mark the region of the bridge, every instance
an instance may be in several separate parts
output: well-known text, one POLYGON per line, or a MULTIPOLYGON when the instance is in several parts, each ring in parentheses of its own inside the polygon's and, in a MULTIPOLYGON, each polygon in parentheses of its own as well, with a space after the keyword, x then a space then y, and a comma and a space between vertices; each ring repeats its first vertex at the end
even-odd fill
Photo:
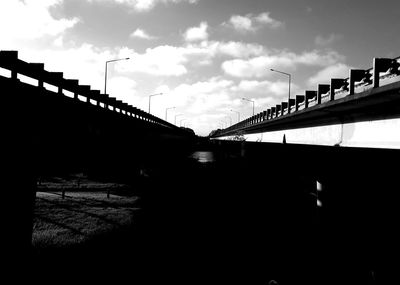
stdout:
POLYGON ((5 228, 10 234, 7 238, 8 246, 16 257, 29 251, 32 235, 32 213, 37 182, 41 175, 80 171, 106 177, 128 177, 134 175, 153 161, 165 159, 167 155, 177 155, 190 149, 195 137, 192 130, 178 127, 170 123, 125 103, 86 85, 81 85, 78 80, 64 78, 63 73, 46 71, 43 63, 29 63, 19 59, 17 51, 0 51, 0 84, 2 97, 1 106, 3 156, 2 160, 3 170, 2 177, 5 200, 19 205, 9 204, 9 213, 13 218, 9 219, 5 228))
POLYGON ((396 134, 400 125, 399 116, 399 107, 400 73, 399 69, 400 58, 374 58, 373 67, 367 70, 355 69, 349 70, 349 78, 332 78, 329 84, 319 84, 315 90, 308 90, 302 95, 296 95, 294 99, 290 99, 225 129, 215 131, 212 137, 217 138, 233 139, 241 136, 248 141, 282 142, 284 135, 286 143, 300 143, 318 145, 331 145, 390 148, 400 148, 400 139, 396 134), (378 132, 380 137, 379 142, 368 137, 368 133, 371 138, 371 132, 378 132))
POLYGON ((9 217, 3 227, 7 234, 3 249, 12 252, 8 257, 19 264, 30 248, 32 229, 32 218, 37 180, 40 175, 72 171, 84 171, 103 176, 130 178, 144 167, 152 166, 166 160, 171 161, 149 184, 144 194, 146 213, 134 234, 142 233, 133 241, 141 245, 128 251, 130 263, 117 262, 115 253, 105 257, 98 254, 90 261, 100 267, 106 257, 128 271, 135 267, 142 278, 153 278, 157 281, 173 280, 185 284, 194 278, 205 283, 211 279, 221 284, 236 282, 261 284, 273 279, 282 280, 282 284, 352 284, 375 281, 375 276, 383 283, 393 277, 389 264, 396 257, 398 210, 396 194, 398 183, 396 166, 400 158, 400 150, 395 147, 344 146, 343 141, 304 141, 291 131, 299 131, 300 137, 310 129, 312 134, 338 124, 343 135, 348 125, 374 121, 382 123, 399 118, 399 59, 374 59, 374 68, 367 70, 351 70, 349 78, 332 80, 330 85, 319 85, 317 89, 278 105, 228 128, 214 132, 211 140, 203 139, 202 148, 214 153, 217 161, 209 166, 194 165, 183 159, 199 141, 190 130, 180 128, 78 82, 64 78, 62 73, 46 71, 43 64, 23 62, 15 51, 0 51, 0 85, 2 92, 3 151, 2 156, 3 208, 9 217))
POLYGON ((395 240, 398 236, 390 225, 398 220, 398 199, 394 196, 399 184, 395 166, 400 158, 400 57, 396 58, 374 58, 372 68, 366 70, 358 69, 350 69, 348 78, 332 78, 329 84, 320 84, 313 90, 308 90, 303 94, 268 109, 226 128, 213 131, 211 135, 212 141, 223 149, 232 149, 253 162, 253 180, 270 178, 263 183, 258 182, 254 185, 280 185, 282 191, 290 192, 291 187, 301 188, 305 180, 309 185, 304 187, 315 199, 319 223, 314 238, 318 239, 314 245, 320 249, 312 252, 320 262, 326 262, 326 267, 317 265, 314 273, 332 277, 331 281, 322 278, 316 284, 351 284, 360 283, 361 279, 349 277, 362 267, 370 267, 371 273, 375 270, 381 270, 383 276, 380 281, 365 278, 363 282, 389 283, 390 278, 399 279, 392 275, 386 275, 392 268, 387 261, 394 252, 398 253, 399 248, 395 240), (340 279, 335 275, 331 261, 337 258, 342 265, 336 267, 344 273, 340 279))

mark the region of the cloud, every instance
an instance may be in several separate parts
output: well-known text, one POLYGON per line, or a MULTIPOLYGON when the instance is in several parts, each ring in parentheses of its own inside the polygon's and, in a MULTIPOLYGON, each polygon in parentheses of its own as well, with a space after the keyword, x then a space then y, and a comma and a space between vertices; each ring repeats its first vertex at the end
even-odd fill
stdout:
POLYGON ((314 87, 314 89, 317 84, 329 83, 331 78, 344 78, 348 77, 349 71, 351 67, 343 63, 337 63, 337 64, 330 66, 324 68, 309 78, 307 82, 310 87, 314 87))
POLYGON ((130 37, 133 38, 138 38, 148 40, 152 40, 157 38, 157 37, 149 35, 148 33, 143 30, 139 28, 138 27, 135 31, 130 34, 130 37))
POLYGON ((261 24, 265 25, 271 28, 275 29, 280 27, 283 26, 283 22, 281 22, 277 20, 270 17, 268 12, 264 12, 255 17, 254 19, 261 24))
POLYGON ((184 36, 185 40, 190 42, 195 41, 203 41, 208 39, 208 34, 207 30, 208 28, 208 24, 205 22, 201 22, 200 25, 201 26, 189 28, 184 34, 184 36))
POLYGON ((239 84, 232 89, 232 91, 239 92, 246 92, 251 93, 255 95, 265 95, 280 96, 288 93, 288 81, 273 81, 264 80, 266 81, 248 80, 242 80, 239 84))
POLYGON ((230 56, 236 58, 247 58, 251 56, 256 56, 264 54, 266 52, 265 48, 261 45, 257 44, 238 42, 231 41, 229 42, 218 42, 217 45, 218 52, 221 54, 230 56))
POLYGON ((160 86, 154 90, 154 93, 162 92, 165 94, 157 97, 156 101, 152 102, 152 113, 161 118, 165 118, 165 113, 166 107, 176 107, 176 109, 169 111, 168 116, 170 122, 174 122, 174 116, 178 114, 183 114, 178 120, 186 119, 186 122, 196 129, 196 133, 203 135, 207 135, 210 131, 210 125, 215 122, 213 118, 221 116, 221 112, 228 110, 239 101, 240 105, 240 100, 232 98, 231 88, 235 85, 234 81, 225 79, 221 77, 212 77, 204 80, 190 83, 182 83, 172 88, 167 85, 160 86))
POLYGON ((230 19, 230 23, 234 29, 241 32, 245 32, 249 31, 253 32, 256 30, 254 26, 253 27, 253 22, 251 18, 247 16, 233 15, 230 19))
POLYGON ((271 75, 270 69, 273 68, 277 69, 281 67, 288 70, 295 70, 298 65, 315 66, 328 66, 344 60, 344 57, 333 51, 330 51, 323 53, 314 49, 313 51, 305 52, 301 54, 297 54, 293 52, 284 51, 280 51, 248 59, 236 59, 224 61, 221 66, 222 70, 228 75, 235 77, 248 78, 259 78, 271 75))
POLYGON ((260 45, 256 44, 250 44, 239 42, 233 42, 204 41, 186 44, 185 46, 178 46, 164 45, 146 49, 144 53, 138 53, 133 50, 126 48, 124 53, 119 56, 131 57, 133 61, 131 64, 125 63, 118 63, 117 67, 122 72, 130 72, 143 73, 156 76, 174 76, 176 77, 186 75, 189 71, 189 67, 208 65, 212 64, 214 58, 219 57, 224 57, 247 58, 251 56, 256 56, 264 53, 265 49, 260 45))
POLYGON ((159 46, 147 49, 143 54, 136 53, 135 51, 128 48, 121 49, 121 56, 126 57, 126 56, 131 57, 133 62, 129 64, 127 63, 119 63, 116 68, 121 72, 137 72, 157 76, 180 76, 185 74, 188 72, 185 66, 188 60, 184 53, 182 48, 166 45, 163 46, 159 46))
POLYGON ((46 0, 42 1, 28 0, 23 1, 0 1, 0 31, 2 44, 2 48, 6 48, 5 45, 7 43, 11 45, 21 40, 26 41, 39 39, 48 36, 57 37, 74 26, 79 22, 79 18, 74 18, 68 19, 64 18, 56 19, 50 13, 49 9, 63 2, 62 0, 46 0))
MULTIPOLYGON (((231 91, 248 97, 251 96, 255 100, 256 106, 266 109, 271 106, 282 102, 283 101, 287 101, 288 91, 288 81, 281 81, 283 80, 276 81, 262 80, 264 81, 252 80, 241 80, 239 83, 231 88, 231 91)), ((295 94, 301 90, 300 87, 292 82, 291 85, 291 94, 295 94)))
MULTIPOLYGON (((242 80, 238 83, 233 80, 228 80, 222 77, 218 76, 201 81, 190 83, 184 83, 172 88, 165 85, 158 87, 154 92, 163 92, 165 95, 157 97, 157 101, 152 104, 152 113, 164 118, 166 105, 167 107, 175 106, 176 108, 167 115, 173 123, 173 115, 184 113, 180 119, 184 118, 191 122, 197 133, 204 135, 208 134, 210 130, 210 126, 218 122, 223 121, 227 122, 226 117, 231 115, 232 121, 236 121, 236 114, 230 111, 232 109, 241 113, 241 119, 251 115, 252 109, 248 102, 241 100, 242 96, 255 101, 255 108, 256 112, 266 109, 287 99, 288 89, 288 82, 283 80, 277 81, 272 81, 242 80)), ((296 85, 292 83, 292 89, 295 93, 300 88, 296 85)))
POLYGON ((123 101, 124 102, 134 106, 139 106, 138 101, 139 102, 143 99, 136 94, 137 83, 133 80, 127 77, 123 76, 114 76, 109 78, 107 82, 107 89, 111 95, 111 96, 123 101))
POLYGON ((321 46, 326 46, 331 45, 331 44, 340 40, 343 38, 343 35, 339 34, 331 34, 327 37, 324 37, 319 35, 316 37, 314 41, 316 45, 321 46))
POLYGON ((95 2, 93 1, 102 2, 113 2, 118 4, 122 4, 126 5, 130 7, 136 11, 141 12, 148 11, 154 8, 157 4, 162 3, 166 4, 173 3, 181 3, 185 2, 191 4, 195 4, 199 0, 86 0, 89 2, 95 2))
POLYGON ((269 12, 265 12, 255 16, 252 14, 248 14, 244 16, 240 15, 232 15, 228 23, 224 22, 223 25, 234 29, 239 32, 243 33, 250 32, 255 32, 263 27, 268 27, 274 29, 284 26, 284 23, 274 19, 271 17, 269 12))

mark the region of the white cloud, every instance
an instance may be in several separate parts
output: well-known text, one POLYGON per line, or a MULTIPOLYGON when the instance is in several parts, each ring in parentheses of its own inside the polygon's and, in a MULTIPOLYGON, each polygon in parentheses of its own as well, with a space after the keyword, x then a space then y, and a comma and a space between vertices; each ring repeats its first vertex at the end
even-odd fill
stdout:
POLYGON ((125 54, 122 56, 128 56, 132 58, 132 64, 124 63, 118 64, 118 70, 122 72, 138 72, 158 76, 180 76, 188 72, 185 66, 188 60, 184 54, 184 49, 166 45, 147 49, 145 53, 141 54, 137 53, 133 50, 126 48, 124 50, 121 54, 125 54))
POLYGON ((158 96, 156 101, 152 102, 152 113, 162 118, 165 118, 165 108, 174 106, 176 109, 169 111, 168 116, 172 122, 175 115, 181 113, 185 114, 180 119, 187 119, 198 132, 204 135, 209 133, 210 130, 209 121, 202 126, 198 120, 199 117, 206 115, 220 114, 220 109, 229 110, 233 101, 231 97, 231 93, 230 88, 235 85, 233 81, 224 79, 219 77, 215 77, 205 80, 192 83, 184 83, 172 88, 165 85, 161 86, 154 91, 157 92, 162 92, 166 95, 158 96))
POLYGON ((241 32, 245 32, 249 31, 253 32, 256 30, 254 26, 253 28, 253 20, 248 16, 233 15, 230 19, 230 23, 234 29, 241 32))
POLYGON ((339 34, 331 34, 327 37, 324 37, 320 35, 317 36, 314 41, 316 45, 321 46, 326 46, 331 45, 331 44, 340 40, 343 38, 343 35, 339 34))
POLYGON ((258 56, 263 54, 267 52, 266 51, 265 49, 262 45, 249 43, 237 42, 231 41, 229 42, 219 42, 217 43, 218 47, 218 52, 221 54, 230 56, 236 58, 247 58, 251 56, 258 56))
MULTIPOLYGON (((168 112, 168 117, 172 123, 175 115, 181 113, 185 114, 180 119, 186 118, 196 130, 198 134, 205 135, 210 132, 210 125, 223 121, 228 122, 227 116, 231 115, 232 121, 236 122, 237 115, 230 111, 232 109, 241 113, 241 120, 251 115, 252 109, 248 102, 241 100, 241 97, 245 97, 255 101, 255 111, 259 112, 273 105, 280 103, 287 98, 288 90, 288 81, 271 81, 243 80, 237 83, 232 80, 228 80, 221 77, 213 77, 206 80, 190 83, 185 83, 172 88, 165 85, 161 86, 154 91, 156 93, 164 91, 165 95, 157 97, 157 101, 152 102, 152 113, 164 119, 166 106, 170 107, 174 106, 177 108, 168 112)), ((296 85, 292 83, 292 90, 295 92, 300 88, 296 85)))
POLYGON ((238 31, 243 33, 250 32, 255 32, 263 27, 268 27, 274 29, 284 26, 284 23, 275 19, 271 18, 269 12, 265 12, 258 15, 248 14, 244 16, 240 15, 232 15, 228 23, 224 22, 223 25, 230 27, 238 31))
POLYGON ((269 12, 264 12, 255 17, 255 20, 260 23, 268 26, 273 29, 278 28, 283 26, 283 22, 277 20, 270 17, 269 12))
POLYGON ((166 4, 171 3, 180 3, 184 2, 188 3, 193 4, 197 3, 198 0, 86 0, 90 2, 96 1, 101 2, 109 1, 107 2, 114 2, 118 4, 123 4, 128 6, 139 12, 148 11, 155 7, 157 4, 162 3, 166 4))
POLYGON ((320 84, 329 83, 331 78, 344 78, 348 77, 349 71, 351 67, 345 64, 341 63, 337 63, 337 64, 330 66, 327 67, 321 70, 317 73, 308 79, 308 85, 314 87, 314 89, 317 84, 320 84))
POLYGON ((5 48, 4 44, 12 45, 19 41, 35 40, 47 36, 51 36, 56 37, 60 35, 68 29, 72 28, 79 20, 76 18, 68 19, 64 18, 56 19, 52 16, 48 9, 63 2, 62 0, 49 0, 37 1, 33 0, 17 1, 7 1, 0 1, 0 31, 2 44, 2 48, 5 48))
POLYGON ((130 37, 134 38, 138 38, 148 40, 152 40, 157 38, 154 36, 149 35, 148 33, 143 30, 139 28, 138 27, 135 31, 130 34, 130 37))
POLYGON ((211 64, 213 59, 218 56, 222 56, 242 58, 246 58, 259 55, 265 52, 264 48, 257 44, 248 44, 240 42, 233 42, 203 41, 199 43, 192 43, 182 47, 166 45, 147 49, 144 53, 138 53, 133 50, 125 49, 124 56, 128 56, 132 58, 132 64, 122 63, 118 63, 119 71, 143 73, 156 76, 181 76, 187 74, 189 66, 207 65, 211 64))
POLYGON ((207 28, 208 30, 208 25, 206 22, 202 22, 201 21, 200 26, 187 29, 187 30, 184 35, 185 40, 190 42, 193 41, 203 41, 208 39, 208 35, 207 28))
POLYGON ((256 94, 262 94, 266 95, 279 96, 283 94, 287 94, 288 90, 288 82, 284 81, 274 81, 274 82, 266 80, 265 81, 249 80, 242 80, 239 84, 232 89, 233 91, 238 92, 246 92, 256 94))
POLYGON ((118 98, 118 100, 122 100, 124 102, 134 106, 139 106, 142 98, 136 94, 137 83, 133 80, 127 77, 121 76, 114 76, 109 78, 107 82, 107 88, 108 92, 112 95, 112 97, 118 98))
POLYGON ((275 52, 275 54, 269 54, 251 58, 249 59, 238 59, 228 60, 222 63, 221 67, 226 74, 236 77, 251 78, 259 78, 271 75, 270 69, 272 68, 277 69, 281 67, 290 70, 295 70, 298 65, 317 66, 328 66, 344 60, 344 57, 333 51, 322 53, 319 51, 315 50, 308 52, 304 52, 301 54, 285 51, 275 52))
MULTIPOLYGON (((282 102, 287 100, 288 92, 288 81, 270 81, 266 80, 262 81, 252 80, 242 80, 236 85, 231 88, 232 92, 235 92, 239 94, 243 94, 248 97, 251 96, 255 101, 257 106, 262 109, 266 109, 271 106, 282 102)), ((291 93, 294 94, 300 91, 300 87, 292 82, 291 85, 291 93)))

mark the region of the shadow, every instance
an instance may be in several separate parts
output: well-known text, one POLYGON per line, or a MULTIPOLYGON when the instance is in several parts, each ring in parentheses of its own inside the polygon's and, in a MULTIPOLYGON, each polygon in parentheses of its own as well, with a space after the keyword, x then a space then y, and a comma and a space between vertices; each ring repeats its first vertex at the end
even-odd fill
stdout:
MULTIPOLYGON (((123 208, 125 209, 127 207, 119 206, 118 206, 110 202, 105 201, 103 200, 99 200, 95 198, 93 198, 79 197, 78 199, 87 201, 94 205, 93 201, 94 202, 96 202, 95 206, 104 206, 110 208, 119 209, 123 208)), ((70 198, 72 202, 76 204, 86 205, 88 205, 83 202, 82 202, 75 200, 72 201, 72 199, 77 199, 77 197, 71 196, 65 194, 64 197, 66 198, 70 198)), ((63 197, 62 193, 60 193, 52 191, 39 191, 37 192, 49 193, 59 196, 63 197)), ((134 201, 130 201, 132 202, 135 202, 140 199, 140 198, 136 196, 134 201)), ((134 197, 128 197, 131 199, 134 197)))
POLYGON ((77 235, 88 236, 85 234, 81 231, 77 229, 62 223, 56 221, 42 216, 42 215, 35 214, 35 219, 37 218, 44 221, 48 223, 50 223, 62 228, 69 230, 75 234, 77 235))
MULTIPOLYGON (((65 209, 72 212, 81 213, 94 218, 98 219, 115 227, 123 226, 123 224, 120 224, 103 216, 85 211, 75 209, 73 205, 61 205, 61 204, 44 198, 38 197, 36 198, 38 199, 47 202, 47 203, 55 205, 55 207, 57 207, 65 209)), ((82 203, 76 203, 79 204, 89 206, 89 205, 82 203)), ((130 210, 131 212, 131 209, 127 209, 130 210)))

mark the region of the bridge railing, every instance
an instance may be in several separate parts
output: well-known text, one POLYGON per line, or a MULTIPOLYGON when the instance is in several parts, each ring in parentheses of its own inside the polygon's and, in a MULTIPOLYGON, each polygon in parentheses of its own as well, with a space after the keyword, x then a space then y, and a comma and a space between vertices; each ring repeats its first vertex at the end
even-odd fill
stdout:
POLYGON ((392 59, 386 58, 374 58, 373 63, 373 67, 365 70, 361 69, 350 69, 348 78, 332 78, 329 84, 319 84, 316 90, 307 90, 304 95, 296 95, 295 98, 272 107, 262 112, 237 123, 227 128, 213 132, 213 137, 218 137, 239 134, 256 125, 261 123, 265 124, 268 121, 273 121, 279 118, 292 115, 307 108, 337 100, 349 96, 366 91, 370 89, 392 83, 394 80, 398 81, 400 74, 400 56, 392 59))
POLYGON ((48 90, 64 96, 72 97, 77 100, 87 102, 85 103, 95 105, 100 108, 119 113, 124 116, 127 116, 153 124, 172 129, 181 130, 178 127, 157 117, 128 104, 109 96, 108 94, 103 94, 98 90, 92 90, 89 85, 80 85, 78 80, 70 79, 65 79, 62 72, 51 72, 44 70, 44 63, 28 63, 18 58, 18 51, 0 51, 0 76, 10 78, 16 80, 48 90))

